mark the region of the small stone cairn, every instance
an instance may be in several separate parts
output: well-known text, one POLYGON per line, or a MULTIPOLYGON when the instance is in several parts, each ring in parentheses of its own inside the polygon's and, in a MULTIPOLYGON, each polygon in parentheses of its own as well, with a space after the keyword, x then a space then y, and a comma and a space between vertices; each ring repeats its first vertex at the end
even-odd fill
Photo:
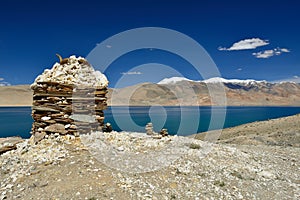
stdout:
POLYGON ((153 125, 150 121, 149 123, 147 123, 145 127, 146 133, 148 135, 154 135, 155 133, 153 129, 153 125))
POLYGON ((153 125, 150 121, 149 123, 147 123, 145 127, 146 133, 148 135, 152 136, 152 138, 159 139, 163 137, 169 136, 168 135, 168 133, 167 129, 163 128, 159 133, 156 133, 153 129, 153 125))
POLYGON ((94 70, 87 60, 81 57, 71 56, 62 60, 61 56, 57 55, 60 59, 59 63, 55 63, 51 70, 47 69, 37 77, 35 81, 31 86, 33 93, 32 117, 34 120, 32 127, 32 134, 34 137, 34 141, 37 142, 44 138, 48 134, 70 135, 79 136, 79 133, 85 133, 97 130, 102 130, 104 123, 104 115, 103 110, 107 108, 107 100, 106 96, 108 83, 106 76, 100 72, 94 70))

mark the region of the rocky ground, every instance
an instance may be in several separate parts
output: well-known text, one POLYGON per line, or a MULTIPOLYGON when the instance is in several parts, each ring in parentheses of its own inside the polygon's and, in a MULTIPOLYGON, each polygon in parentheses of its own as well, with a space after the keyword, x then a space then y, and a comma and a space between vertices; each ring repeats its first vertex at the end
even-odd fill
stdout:
POLYGON ((79 138, 68 136, 51 135, 37 144, 33 144, 33 140, 25 140, 16 144, 17 149, 9 151, 0 155, 0 199, 100 199, 189 199, 300 199, 300 164, 299 157, 300 153, 299 142, 293 142, 299 135, 299 130, 296 122, 300 119, 299 115, 291 117, 255 123, 224 130, 217 145, 191 138, 172 136, 157 138, 137 133, 115 132, 102 134, 97 133, 79 138), (263 139, 254 139, 258 137, 263 139))
MULTIPOLYGON (((224 129, 217 142, 218 143, 228 144, 247 145, 262 145, 281 146, 300 147, 300 114, 292 116, 286 117, 265 121, 250 123, 231 128, 224 129)), ((211 132, 206 132, 208 133, 194 135, 196 139, 204 140, 205 136, 211 132)))

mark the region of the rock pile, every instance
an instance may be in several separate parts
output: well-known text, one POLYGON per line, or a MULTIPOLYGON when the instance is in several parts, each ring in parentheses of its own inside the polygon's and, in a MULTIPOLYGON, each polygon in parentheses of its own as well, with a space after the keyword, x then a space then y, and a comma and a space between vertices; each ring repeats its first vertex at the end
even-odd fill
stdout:
POLYGON ((164 128, 160 130, 162 131, 159 132, 159 134, 163 136, 163 137, 168 136, 168 130, 164 128))
POLYGON ((36 142, 41 140, 45 135, 54 133, 62 135, 69 134, 77 136, 81 133, 85 133, 94 130, 101 130, 104 123, 104 115, 103 111, 107 106, 107 100, 106 96, 108 83, 107 78, 103 74, 98 71, 95 71, 91 65, 84 58, 72 56, 68 58, 62 59, 59 55, 60 59, 60 63, 55 63, 51 70, 46 69, 41 75, 36 78, 35 82, 30 86, 33 91, 33 97, 32 116, 34 120, 32 131, 36 142))
POLYGON ((152 136, 152 138, 161 139, 163 137, 169 136, 168 135, 168 130, 164 128, 159 131, 161 132, 157 133, 153 130, 153 125, 150 121, 149 123, 147 123, 145 127, 146 133, 148 135, 152 136))
POLYGON ((153 129, 153 125, 150 121, 149 123, 147 123, 145 127, 146 133, 148 135, 154 135, 155 133, 153 129))

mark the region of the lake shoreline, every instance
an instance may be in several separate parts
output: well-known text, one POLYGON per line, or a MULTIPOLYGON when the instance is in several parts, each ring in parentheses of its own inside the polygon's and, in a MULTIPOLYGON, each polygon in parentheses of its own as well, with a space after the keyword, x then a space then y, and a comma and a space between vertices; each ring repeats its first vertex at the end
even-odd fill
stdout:
MULTIPOLYGON (((221 129, 217 130, 222 130, 220 137, 216 143, 249 144, 255 144, 253 143, 259 144, 268 143, 268 141, 262 142, 262 138, 260 142, 256 142, 250 141, 251 139, 245 140, 246 132, 249 132, 248 137, 255 139, 254 133, 259 137, 263 136, 264 137, 270 137, 270 133, 271 134, 275 132, 281 132, 283 135, 287 130, 291 132, 297 132, 298 130, 300 136, 300 124, 296 123, 300 121, 300 113, 294 115, 266 120, 252 122, 239 125, 221 129), (259 134, 260 129, 263 129, 265 131, 261 134, 259 134)), ((205 140, 205 136, 214 130, 210 131, 201 132, 196 134, 184 135, 184 137, 194 138, 201 140, 205 140)), ((0 137, 0 142, 6 138, 11 138, 20 137, 18 134, 13 136, 5 137, 0 137)), ((300 147, 300 139, 299 141, 299 145, 295 144, 291 145, 290 143, 286 145, 300 147)), ((118 131, 121 132, 135 132, 133 131, 118 131)), ((27 138, 21 138, 24 139, 29 139, 27 138)))
MULTIPOLYGON (((190 106, 176 107, 178 106, 166 107, 157 106, 155 107, 123 107, 109 107, 105 111, 105 123, 109 122, 115 131, 122 131, 144 132, 146 124, 151 121, 154 125, 154 129, 157 133, 163 128, 167 128, 170 135, 181 135, 183 136, 206 132, 209 127, 215 127, 215 129, 219 129, 233 127, 252 122, 279 118, 294 115, 300 113, 300 107, 243 107, 209 107, 205 106, 201 107, 190 106), (217 128, 211 120, 213 115, 224 122, 219 122, 217 128), (132 122, 123 124, 123 122, 129 119, 131 116, 132 122), (194 120, 199 118, 198 125, 194 120)), ((0 117, 1 121, 0 128, 0 137, 14 136, 18 135, 24 138, 29 138, 30 136, 29 132, 33 121, 31 115, 31 107, 0 107, 0 117), (14 125, 18 123, 18 127, 14 125)))

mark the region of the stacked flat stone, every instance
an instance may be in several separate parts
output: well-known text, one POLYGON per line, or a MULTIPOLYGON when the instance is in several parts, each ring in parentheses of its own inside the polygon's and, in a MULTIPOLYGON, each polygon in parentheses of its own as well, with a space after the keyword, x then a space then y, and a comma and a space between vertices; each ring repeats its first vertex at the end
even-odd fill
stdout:
POLYGON ((149 123, 147 123, 145 127, 146 133, 148 135, 154 135, 155 133, 153 129, 153 125, 150 121, 149 123))
POLYGON ((107 78, 100 71, 95 71, 91 65, 84 58, 72 56, 68 58, 62 59, 61 58, 59 63, 55 63, 51 70, 46 69, 41 75, 37 77, 35 81, 31 86, 33 93, 32 117, 34 120, 32 127, 32 133, 36 141, 41 140, 46 134, 58 134, 62 135, 69 134, 79 136, 79 134, 102 129, 104 124, 104 115, 103 111, 107 106, 107 100, 106 96, 108 83, 107 78))

